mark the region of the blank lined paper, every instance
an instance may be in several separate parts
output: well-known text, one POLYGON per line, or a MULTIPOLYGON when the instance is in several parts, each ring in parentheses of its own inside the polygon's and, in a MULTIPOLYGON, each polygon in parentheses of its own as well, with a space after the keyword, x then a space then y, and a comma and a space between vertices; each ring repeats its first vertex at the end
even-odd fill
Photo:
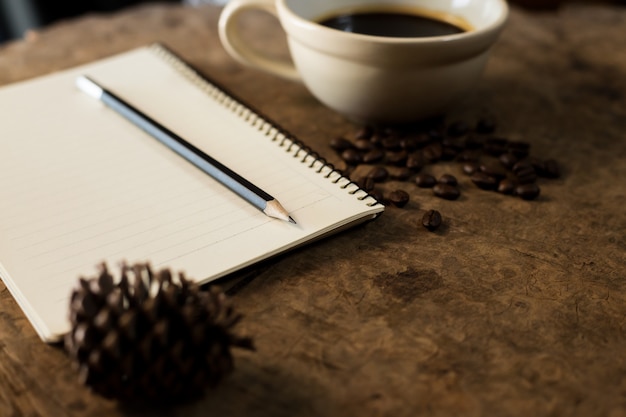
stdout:
POLYGON ((280 134, 277 129, 193 74, 183 64, 159 46, 142 48, 80 67, 0 89, 0 252, 1 276, 43 339, 53 341, 68 330, 68 297, 79 276, 92 277, 103 260, 114 270, 120 261, 149 262, 154 268, 169 267, 201 282, 212 280, 303 243, 348 224, 375 217, 383 207, 344 178, 305 153, 280 134), (78 75, 90 76, 182 137, 276 197, 297 221, 296 225, 269 218, 98 101, 80 92, 73 84, 78 75))

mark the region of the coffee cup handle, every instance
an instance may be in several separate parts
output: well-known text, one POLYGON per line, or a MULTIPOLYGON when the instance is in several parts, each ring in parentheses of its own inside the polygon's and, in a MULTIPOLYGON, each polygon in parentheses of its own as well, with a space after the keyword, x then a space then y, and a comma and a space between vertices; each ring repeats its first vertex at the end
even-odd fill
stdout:
POLYGON ((280 60, 269 56, 258 50, 251 48, 242 38, 238 28, 237 22, 239 17, 243 12, 253 10, 261 10, 273 15, 278 18, 274 0, 231 0, 226 5, 220 15, 218 27, 220 40, 223 46, 230 55, 239 62, 249 66, 292 81, 301 81, 301 78, 294 65, 289 60, 280 60))

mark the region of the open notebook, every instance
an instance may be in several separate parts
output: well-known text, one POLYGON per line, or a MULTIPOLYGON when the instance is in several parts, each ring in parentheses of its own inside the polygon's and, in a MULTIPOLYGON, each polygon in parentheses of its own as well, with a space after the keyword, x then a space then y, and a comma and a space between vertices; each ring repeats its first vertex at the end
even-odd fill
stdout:
POLYGON ((0 88, 0 275, 44 341, 58 340, 69 328, 67 299, 79 276, 95 276, 99 262, 105 261, 115 270, 120 261, 149 262, 154 268, 169 267, 201 282, 212 280, 322 236, 377 216, 384 207, 288 134, 201 75, 161 45, 151 45, 79 67, 0 88), (174 132, 277 198, 297 221, 297 225, 268 217, 101 103, 74 87, 77 75, 91 76, 174 132))

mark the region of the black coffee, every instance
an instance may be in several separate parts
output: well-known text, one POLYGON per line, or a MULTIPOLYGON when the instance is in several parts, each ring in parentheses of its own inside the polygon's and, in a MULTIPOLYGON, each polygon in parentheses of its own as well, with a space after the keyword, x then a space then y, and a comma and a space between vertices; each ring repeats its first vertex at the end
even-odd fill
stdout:
POLYGON ((340 14, 318 21, 321 25, 343 31, 367 35, 389 37, 428 37, 450 35, 465 32, 464 28, 440 19, 428 17, 417 13, 408 13, 392 11, 372 11, 368 10, 340 14))

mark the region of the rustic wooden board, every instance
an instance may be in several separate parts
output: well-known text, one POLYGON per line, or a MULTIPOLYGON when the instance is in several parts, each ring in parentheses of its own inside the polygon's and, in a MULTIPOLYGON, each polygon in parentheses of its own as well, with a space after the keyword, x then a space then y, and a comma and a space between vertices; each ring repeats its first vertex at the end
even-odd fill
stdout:
MULTIPOLYGON (((236 353, 236 371, 219 387, 197 403, 159 411, 123 407, 97 397, 78 384, 62 349, 42 344, 2 283, 0 295, 0 416, 208 415, 285 416, 299 415, 393 416, 626 416, 626 238, 626 105, 626 39, 626 9, 615 6, 567 5, 558 12, 535 14, 515 8, 478 89, 448 117, 472 121, 485 112, 495 115, 501 136, 531 142, 533 155, 556 158, 562 165, 563 178, 543 182, 540 199, 529 202, 476 189, 455 163, 438 164, 427 169, 436 174, 450 172, 460 177, 462 196, 458 201, 444 201, 410 183, 385 183, 387 189, 403 188, 412 195, 408 208, 390 209, 378 220, 260 266, 232 295, 246 317, 239 330, 255 337, 257 353, 236 353), (434 234, 420 226, 421 215, 430 208, 441 210, 445 225, 434 234)), ((59 24, 0 47, 0 84, 6 84, 82 63, 154 41, 163 42, 309 144, 333 163, 342 164, 327 142, 333 137, 352 133, 356 127, 319 104, 303 87, 241 67, 225 54, 216 35, 218 8, 150 5, 111 15, 95 15, 59 24)), ((273 20, 251 15, 247 26, 251 41, 284 56, 286 46, 273 20)))

